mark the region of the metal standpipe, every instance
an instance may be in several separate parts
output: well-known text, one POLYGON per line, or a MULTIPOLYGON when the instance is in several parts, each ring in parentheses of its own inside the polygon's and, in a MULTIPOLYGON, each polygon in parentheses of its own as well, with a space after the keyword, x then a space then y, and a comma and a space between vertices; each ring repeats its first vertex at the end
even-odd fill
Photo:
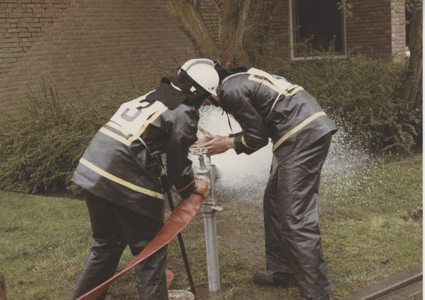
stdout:
POLYGON ((220 290, 220 278, 218 256, 217 238, 216 225, 216 211, 215 207, 208 205, 203 205, 201 209, 202 215, 203 213, 204 223, 205 237, 206 249, 207 261, 208 275, 209 291, 215 292, 220 290))
POLYGON ((207 151, 201 151, 197 153, 199 161, 199 168, 194 169, 198 179, 202 179, 207 181, 210 184, 211 188, 209 196, 204 201, 201 210, 204 220, 204 224, 206 248, 208 274, 209 292, 216 292, 220 290, 220 279, 217 242, 216 219, 216 212, 224 209, 216 205, 215 195, 214 191, 215 187, 215 183, 219 181, 221 175, 219 171, 215 166, 211 164, 210 158, 207 157, 210 163, 206 166, 204 155, 207 151))

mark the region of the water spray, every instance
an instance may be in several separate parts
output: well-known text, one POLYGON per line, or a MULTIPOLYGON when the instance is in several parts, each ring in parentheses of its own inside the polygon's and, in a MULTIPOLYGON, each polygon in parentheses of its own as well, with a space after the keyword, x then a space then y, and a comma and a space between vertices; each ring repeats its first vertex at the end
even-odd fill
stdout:
POLYGON ((221 179, 221 173, 215 165, 211 164, 211 158, 204 156, 207 152, 207 149, 203 148, 193 148, 190 152, 194 155, 198 156, 199 166, 194 168, 195 173, 198 179, 202 179, 208 182, 211 187, 209 196, 204 201, 201 210, 204 220, 204 226, 206 247, 207 263, 208 274, 209 292, 216 292, 220 290, 220 279, 218 257, 217 237, 216 226, 216 212, 224 210, 223 208, 218 206, 215 197, 215 184, 221 179))

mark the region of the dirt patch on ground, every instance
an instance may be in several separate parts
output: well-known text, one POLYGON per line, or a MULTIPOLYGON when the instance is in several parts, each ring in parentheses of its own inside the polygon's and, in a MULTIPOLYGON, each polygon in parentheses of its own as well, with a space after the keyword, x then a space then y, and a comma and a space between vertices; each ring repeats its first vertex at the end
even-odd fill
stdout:
MULTIPOLYGON (((227 248, 232 248, 228 251, 234 253, 241 257, 247 257, 253 265, 257 265, 261 268, 265 268, 265 242, 264 235, 263 214, 262 210, 258 205, 247 202, 235 202, 223 205, 223 211, 216 214, 216 224, 219 247, 222 245, 227 248)), ((192 240, 196 240, 204 236, 204 223, 202 213, 198 213, 197 215, 189 225, 182 233, 185 239, 192 240)))

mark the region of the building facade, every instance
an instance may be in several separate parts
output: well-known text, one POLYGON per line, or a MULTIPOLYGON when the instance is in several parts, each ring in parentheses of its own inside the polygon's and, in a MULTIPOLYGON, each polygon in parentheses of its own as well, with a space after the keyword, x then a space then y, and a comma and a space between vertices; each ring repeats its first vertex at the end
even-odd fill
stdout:
MULTIPOLYGON (((46 83, 54 83, 60 96, 75 102, 80 96, 90 98, 93 92, 109 87, 130 88, 132 78, 146 88, 155 86, 154 77, 158 71, 153 62, 157 62, 163 67, 173 67, 197 55, 192 43, 171 15, 164 0, 2 0, 0 4, 0 108, 17 115, 21 108, 19 100, 28 86, 36 91, 42 76, 46 83)), ((281 0, 273 13, 272 30, 277 42, 277 49, 269 60, 274 61, 310 59, 314 57, 307 48, 298 46, 305 39, 310 39, 310 46, 316 49, 327 48, 332 39, 335 44, 336 54, 342 58, 346 57, 349 51, 366 53, 373 57, 384 57, 395 55, 400 60, 405 59, 406 35, 403 23, 405 16, 404 5, 395 0, 376 0, 370 1, 350 0, 352 17, 347 17, 334 7, 338 1, 332 0, 325 2, 336 3, 332 6, 316 5, 320 1, 302 0, 281 0)), ((217 32, 218 23, 213 13, 206 16, 207 24, 213 32, 217 32)))
POLYGON ((196 56, 191 42, 174 21, 165 5, 157 0, 124 1, 118 0, 1 0, 0 5, 0 108, 8 110, 12 114, 20 109, 19 100, 23 95, 27 85, 36 91, 42 75, 46 83, 55 83, 59 94, 71 101, 78 99, 80 95, 89 100, 93 92, 110 87, 126 88, 131 86, 131 77, 147 87, 152 84, 152 78, 157 71, 152 60, 163 66, 175 66, 175 60, 181 63, 196 56))

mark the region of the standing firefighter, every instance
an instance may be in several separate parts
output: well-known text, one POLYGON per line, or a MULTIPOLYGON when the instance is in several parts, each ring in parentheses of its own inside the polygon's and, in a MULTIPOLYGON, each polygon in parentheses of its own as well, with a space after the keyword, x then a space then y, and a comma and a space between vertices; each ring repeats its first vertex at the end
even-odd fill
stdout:
POLYGON ((232 71, 216 66, 223 84, 217 89, 218 98, 214 102, 232 115, 241 126, 242 131, 227 137, 213 135, 201 129, 205 135, 199 139, 196 146, 208 148, 207 156, 222 153, 233 147, 237 153, 251 154, 266 145, 270 136, 273 142, 273 159, 270 177, 265 191, 264 202, 264 212, 267 270, 273 273, 259 271, 254 274, 254 281, 261 285, 281 286, 288 287, 296 285, 299 289, 301 297, 313 300, 329 300, 332 287, 322 255, 321 236, 318 221, 318 194, 321 169, 327 155, 332 135, 337 129, 333 122, 328 118, 314 98, 301 87, 288 82, 283 78, 255 69, 230 75, 232 71))
MULTIPOLYGON (((216 95, 219 78, 212 61, 205 59, 192 59, 184 64, 177 76, 167 77, 162 79, 159 89, 122 105, 106 125, 99 130, 90 143, 79 163, 72 180, 86 190, 86 200, 93 232, 93 240, 81 274, 69 299, 76 299, 113 276, 125 247, 129 245, 133 255, 137 256, 155 236, 163 225, 164 191, 173 187, 184 200, 193 192, 207 196, 211 187, 203 180, 195 180, 191 167, 192 163, 188 158, 188 149, 197 139, 198 109, 204 100, 212 94, 216 95), (166 153, 167 169, 167 177, 162 167, 160 154, 166 153)), ((166 246, 135 267, 139 295, 139 299, 153 299, 164 300, 168 299, 165 270, 166 264, 166 246)), ((104 299, 106 295, 105 291, 98 299, 104 299)))

